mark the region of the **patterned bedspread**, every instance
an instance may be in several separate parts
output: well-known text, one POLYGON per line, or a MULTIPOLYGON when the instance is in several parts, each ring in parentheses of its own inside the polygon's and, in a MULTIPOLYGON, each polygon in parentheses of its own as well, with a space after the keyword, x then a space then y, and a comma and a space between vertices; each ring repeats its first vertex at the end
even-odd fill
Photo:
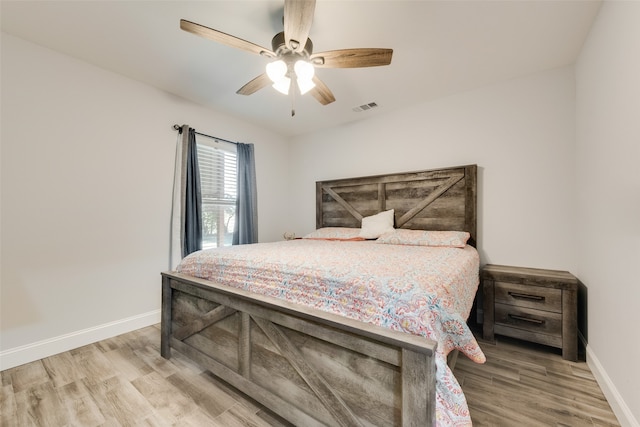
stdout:
POLYGON ((479 281, 479 256, 474 247, 456 248, 380 244, 373 241, 331 241, 300 239, 298 240, 227 247, 196 252, 185 258, 178 267, 178 272, 264 295, 275 297, 369 323, 426 337, 438 342, 436 358, 437 417, 438 425, 470 425, 469 411, 462 390, 446 363, 446 355, 456 348, 476 362, 483 364, 485 357, 465 322, 470 312, 479 281))

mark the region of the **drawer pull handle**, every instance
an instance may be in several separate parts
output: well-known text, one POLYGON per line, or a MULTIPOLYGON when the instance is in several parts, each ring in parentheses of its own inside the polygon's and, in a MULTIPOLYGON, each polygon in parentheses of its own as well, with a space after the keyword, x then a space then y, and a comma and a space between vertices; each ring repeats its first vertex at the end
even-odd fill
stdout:
POLYGON ((544 301, 546 297, 542 296, 532 295, 519 293, 513 292, 508 292, 509 295, 514 298, 526 299, 531 300, 540 301, 544 301))
POLYGON ((508 317, 512 319, 517 320, 523 321, 540 325, 544 324, 546 322, 543 320, 537 319, 520 316, 511 314, 508 314, 508 317))

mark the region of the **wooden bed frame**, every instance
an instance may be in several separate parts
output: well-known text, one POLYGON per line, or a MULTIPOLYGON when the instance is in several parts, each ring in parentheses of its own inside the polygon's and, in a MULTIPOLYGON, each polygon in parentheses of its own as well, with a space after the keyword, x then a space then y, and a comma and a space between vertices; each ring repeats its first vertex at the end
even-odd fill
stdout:
MULTIPOLYGON (((381 425, 423 426, 435 424, 435 342, 424 338, 387 329, 204 280, 173 272, 164 272, 162 278, 161 355, 169 359, 172 347, 295 425, 313 426, 328 425, 352 426, 381 425)), ((395 209, 396 228, 469 231, 473 245, 476 240, 476 165, 435 170, 317 182, 317 227, 338 226, 359 228, 362 217, 389 209, 395 209)))

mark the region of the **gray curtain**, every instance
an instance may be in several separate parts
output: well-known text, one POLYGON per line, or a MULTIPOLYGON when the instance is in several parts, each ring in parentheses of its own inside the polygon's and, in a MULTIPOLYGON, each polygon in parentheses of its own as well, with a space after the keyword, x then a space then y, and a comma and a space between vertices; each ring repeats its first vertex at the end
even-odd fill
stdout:
POLYGON ((184 214, 183 218, 184 224, 184 233, 182 241, 182 255, 183 257, 202 248, 202 217, 201 213, 202 207, 200 177, 198 162, 196 139, 195 130, 189 127, 188 131, 185 157, 186 157, 185 183, 184 214))
POLYGON ((254 152, 254 144, 249 144, 237 143, 237 166, 238 176, 237 187, 236 218, 232 245, 258 243, 257 215, 257 193, 254 152))

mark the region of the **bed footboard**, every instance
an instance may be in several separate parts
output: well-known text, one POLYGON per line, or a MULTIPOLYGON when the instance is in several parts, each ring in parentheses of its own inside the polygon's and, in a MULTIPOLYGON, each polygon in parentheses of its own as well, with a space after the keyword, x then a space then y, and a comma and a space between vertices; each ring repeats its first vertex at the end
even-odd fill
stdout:
POLYGON ((187 356, 206 369, 294 424, 308 426, 319 425, 354 426, 382 425, 387 426, 432 426, 435 420, 435 342, 419 337, 390 330, 317 310, 309 309, 288 302, 251 293, 176 273, 162 273, 161 354, 168 359, 172 348, 187 356))

